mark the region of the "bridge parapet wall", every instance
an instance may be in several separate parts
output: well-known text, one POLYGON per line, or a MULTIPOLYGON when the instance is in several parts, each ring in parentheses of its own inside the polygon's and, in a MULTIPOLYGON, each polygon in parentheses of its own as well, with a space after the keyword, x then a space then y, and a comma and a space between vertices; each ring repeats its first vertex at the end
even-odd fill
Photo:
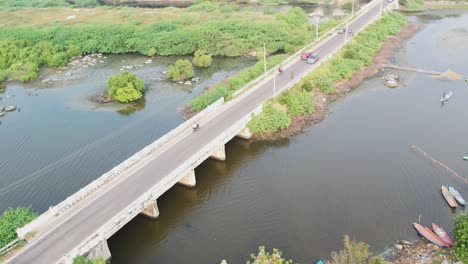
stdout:
POLYGON ((67 210, 72 208, 75 204, 83 199, 83 198, 99 189, 102 186, 121 174, 126 170, 161 147, 167 142, 196 123, 208 114, 218 109, 224 102, 224 98, 221 98, 202 111, 197 114, 149 145, 133 155, 129 158, 98 178, 55 206, 51 207, 37 218, 23 227, 17 229, 17 234, 19 238, 24 238, 28 233, 32 232, 41 225, 53 218, 58 216, 67 210))

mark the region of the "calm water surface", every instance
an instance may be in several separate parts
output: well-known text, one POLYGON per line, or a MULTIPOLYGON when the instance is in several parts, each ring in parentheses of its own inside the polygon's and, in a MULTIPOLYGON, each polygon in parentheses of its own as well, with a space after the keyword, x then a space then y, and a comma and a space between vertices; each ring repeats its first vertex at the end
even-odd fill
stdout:
MULTIPOLYGON (((421 215, 422 224, 438 223, 451 231, 454 214, 440 195, 440 185, 445 184, 455 185, 467 197, 468 191, 459 181, 409 148, 415 144, 463 175, 468 175, 468 164, 460 158, 468 153, 466 141, 468 108, 468 84, 463 82, 433 79, 425 75, 401 72, 403 86, 395 89, 387 89, 379 77, 369 79, 347 97, 334 104, 327 119, 299 136, 274 143, 251 143, 241 140, 233 140, 226 145, 227 162, 208 160, 196 169, 197 188, 174 187, 159 199, 160 218, 154 221, 138 216, 108 241, 115 263, 218 263, 224 258, 230 263, 243 263, 261 245, 280 248, 286 255, 301 263, 309 263, 318 258, 327 258, 331 251, 340 248, 344 233, 372 245, 372 249, 379 251, 397 239, 415 240, 417 236, 411 225, 421 215), (443 106, 439 102, 442 92, 452 90, 455 96, 443 106)), ((159 66, 146 66, 136 72, 150 85, 145 104, 118 112, 117 106, 99 107, 87 100, 92 94, 104 89, 107 77, 117 72, 122 60, 138 60, 142 62, 145 58, 116 56, 96 71, 83 70, 83 77, 77 81, 44 89, 39 81, 29 85, 9 84, 1 104, 18 104, 22 111, 3 118, 0 127, 0 196, 0 209, 12 206, 32 204, 34 210, 41 211, 56 203, 171 129, 183 121, 176 110, 209 85, 221 79, 227 74, 228 62, 206 74, 195 87, 168 84, 157 80, 170 62, 162 59, 159 66), (40 96, 27 96, 26 91, 32 91, 40 96)), ((441 71, 450 69, 468 76, 468 53, 464 48, 468 42, 468 12, 444 11, 427 13, 410 19, 423 26, 394 57, 394 63, 441 71)), ((233 62, 233 71, 248 62, 233 62)))

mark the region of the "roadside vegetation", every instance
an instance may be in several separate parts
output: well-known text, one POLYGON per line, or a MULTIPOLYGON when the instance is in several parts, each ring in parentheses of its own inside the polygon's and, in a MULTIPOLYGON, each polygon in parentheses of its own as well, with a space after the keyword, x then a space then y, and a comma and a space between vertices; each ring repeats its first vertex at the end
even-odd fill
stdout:
POLYGON ((16 229, 23 226, 31 221, 38 216, 30 208, 22 207, 15 208, 17 209, 10 208, 3 212, 3 213, 0 217, 0 249, 17 238, 16 229))
POLYGON ((111 77, 110 77, 107 83, 108 91, 108 95, 112 98, 120 102, 125 103, 135 101, 143 97, 145 89, 143 81, 134 74, 128 72, 124 72, 111 77))
POLYGON ((405 7, 404 10, 406 11, 413 12, 420 11, 424 10, 424 0, 399 0, 399 3, 405 7))
POLYGON ((73 264, 106 264, 107 262, 101 257, 100 257, 96 259, 90 260, 83 256, 78 256, 73 259, 73 264))
POLYGON ((370 26, 354 38, 339 52, 331 59, 324 63, 317 69, 307 76, 299 83, 276 98, 269 100, 265 105, 263 113, 253 119, 248 125, 254 135, 264 137, 272 134, 282 129, 289 127, 294 118, 313 113, 315 109, 314 102, 314 90, 326 94, 332 94, 336 92, 335 83, 341 80, 349 79, 355 71, 359 71, 363 67, 372 63, 372 58, 380 49, 382 43, 387 40, 388 36, 398 34, 402 28, 407 24, 406 16, 399 13, 394 12, 384 16, 384 17, 370 26))

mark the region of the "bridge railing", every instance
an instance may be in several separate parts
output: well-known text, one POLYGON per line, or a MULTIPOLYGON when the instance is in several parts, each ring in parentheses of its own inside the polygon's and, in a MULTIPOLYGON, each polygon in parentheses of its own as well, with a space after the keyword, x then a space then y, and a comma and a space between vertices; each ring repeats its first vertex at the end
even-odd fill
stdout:
POLYGON ((297 61, 301 54, 307 51, 323 41, 327 41, 333 37, 337 29, 345 27, 347 24, 352 22, 359 17, 362 13, 366 13, 370 9, 378 4, 382 1, 372 1, 363 6, 351 17, 349 17, 333 28, 328 31, 333 34, 327 33, 327 32, 292 55, 287 58, 276 66, 270 69, 264 73, 248 83, 238 90, 233 93, 231 97, 236 97, 254 86, 266 80, 266 76, 267 77, 275 73, 278 69, 278 65, 282 65, 283 69, 287 69, 291 63, 297 61))
POLYGON ((144 148, 135 154, 95 180, 70 196, 60 203, 55 206, 51 207, 37 218, 23 227, 17 229, 18 237, 23 238, 25 237, 27 233, 31 232, 52 218, 58 216, 71 207, 80 201, 85 197, 113 179, 135 164, 155 151, 167 142, 196 123, 209 113, 214 111, 224 103, 224 98, 221 98, 202 111, 178 126, 165 135, 144 148))
POLYGON ((226 131, 215 138, 201 149, 194 155, 174 170, 166 177, 165 177, 158 183, 143 194, 105 224, 92 234, 79 245, 62 258, 59 263, 71 264, 74 257, 85 254, 91 250, 102 241, 109 238, 142 211, 145 207, 148 201, 155 200, 179 181, 185 174, 189 170, 193 169, 206 159, 222 144, 224 144, 237 134, 252 119, 252 115, 258 115, 262 110, 262 105, 259 105, 258 107, 235 123, 226 131))

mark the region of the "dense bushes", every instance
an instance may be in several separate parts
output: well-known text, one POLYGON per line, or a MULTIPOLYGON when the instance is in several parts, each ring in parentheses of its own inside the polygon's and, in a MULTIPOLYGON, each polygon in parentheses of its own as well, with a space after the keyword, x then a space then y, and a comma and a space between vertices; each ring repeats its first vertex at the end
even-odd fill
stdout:
POLYGON ((456 216, 455 220, 454 231, 454 238, 456 242, 455 249, 455 254, 459 260, 460 260, 464 263, 468 263, 468 213, 461 213, 456 216))
POLYGON ((212 63, 212 56, 208 54, 203 50, 199 50, 195 52, 193 62, 196 66, 201 67, 209 67, 212 63))
MULTIPOLYGON (((263 74, 264 70, 264 62, 259 60, 255 65, 245 69, 235 76, 231 77, 227 82, 224 82, 209 90, 197 97, 192 100, 189 104, 190 107, 195 110, 201 110, 203 109, 222 97, 229 99, 233 92, 234 92, 241 88, 250 81, 254 79, 263 74)), ((271 68, 278 64, 287 57, 284 55, 277 55, 270 57, 267 61, 267 69, 271 68)))
POLYGON ((278 130, 287 128, 291 124, 291 120, 289 116, 284 112, 280 110, 274 108, 270 106, 265 106, 263 111, 260 115, 256 116, 249 122, 248 127, 253 134, 259 135, 271 133, 278 131, 278 130))
POLYGON ((12 241, 17 238, 16 229, 23 226, 33 220, 37 215, 28 208, 22 207, 15 208, 17 209, 10 208, 5 211, 0 217, 0 249, 12 241))
POLYGON ((279 102, 284 105, 286 105, 288 110, 288 114, 292 117, 310 113, 314 111, 314 105, 313 98, 311 95, 311 93, 305 90, 291 90, 283 93, 279 98, 279 102))
POLYGON ((192 64, 189 60, 177 60, 175 64, 176 65, 171 65, 167 74, 169 78, 170 78, 175 81, 182 81, 190 78, 194 76, 194 72, 192 64))
POLYGON ((113 76, 109 79, 107 83, 108 89, 108 95, 114 99, 120 102, 126 103, 140 99, 143 95, 145 87, 143 81, 133 74, 128 72, 124 72, 113 76))
POLYGON ((92 260, 88 260, 86 257, 82 256, 78 256, 73 259, 73 264, 104 264, 108 263, 101 257, 97 257, 99 258, 92 260))
POLYGON ((8 78, 19 80, 24 82, 37 78, 40 65, 61 66, 65 65, 70 57, 79 54, 80 52, 77 47, 70 45, 67 47, 53 44, 48 41, 42 41, 32 45, 31 42, 23 40, 14 40, 8 39, 0 41, 0 76, 4 76, 5 79, 8 78))

